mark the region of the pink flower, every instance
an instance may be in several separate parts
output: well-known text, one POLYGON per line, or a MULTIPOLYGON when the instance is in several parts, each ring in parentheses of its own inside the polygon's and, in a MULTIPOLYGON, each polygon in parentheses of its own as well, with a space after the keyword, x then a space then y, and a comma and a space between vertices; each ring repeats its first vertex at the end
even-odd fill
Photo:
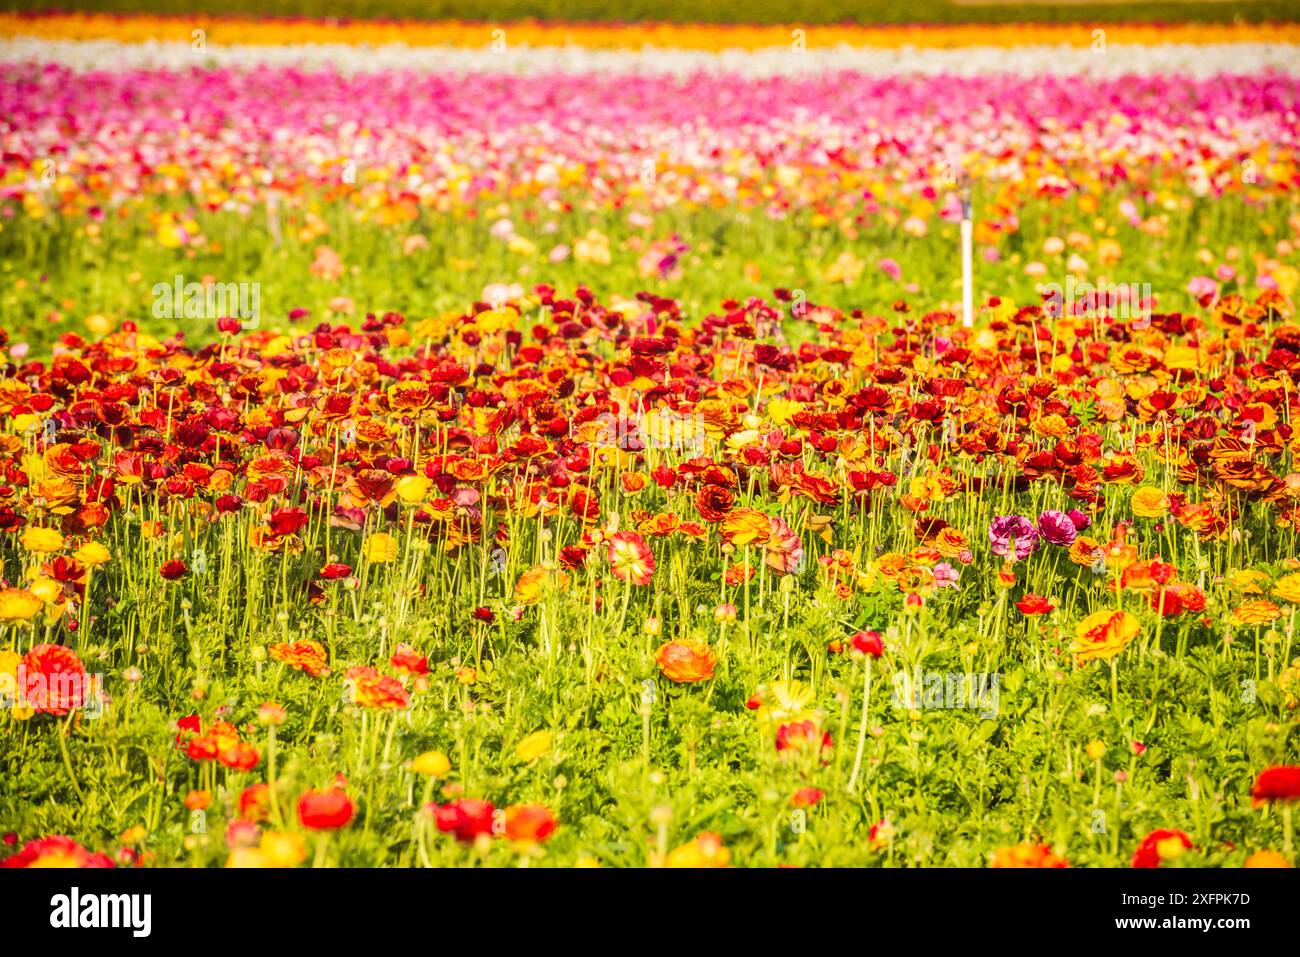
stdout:
POLYGON ((1216 297, 1218 292, 1218 284, 1214 279, 1204 276, 1198 276, 1193 278, 1188 282, 1187 291, 1198 300, 1216 297))
POLYGON ((956 588, 958 585, 959 571, 950 564, 951 563, 943 562, 936 565, 933 570, 934 578, 936 586, 940 588, 956 588))

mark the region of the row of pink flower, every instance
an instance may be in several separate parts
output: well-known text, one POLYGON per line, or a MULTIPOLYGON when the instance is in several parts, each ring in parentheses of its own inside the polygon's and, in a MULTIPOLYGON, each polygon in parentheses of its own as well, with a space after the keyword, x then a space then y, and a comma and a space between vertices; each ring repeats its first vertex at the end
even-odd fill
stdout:
POLYGON ((1173 181, 1202 196, 1247 188, 1259 195, 1298 186, 1300 76, 1134 77, 1118 80, 1013 76, 881 78, 852 74, 756 79, 722 75, 594 77, 582 74, 449 76, 399 72, 352 75, 291 69, 72 72, 60 66, 0 65, 1 179, 11 200, 48 185, 37 176, 45 159, 99 202, 117 203, 142 193, 221 194, 221 202, 258 202, 267 186, 289 191, 344 184, 365 192, 463 202, 523 185, 558 196, 568 171, 585 164, 579 181, 596 203, 616 203, 633 190, 658 209, 680 202, 838 203, 845 182, 861 196, 861 182, 885 182, 893 198, 918 196, 951 178, 972 154, 980 177, 1019 182, 1028 194, 1123 188, 1128 196, 1149 197, 1173 181), (775 200, 757 187, 775 183, 775 200))

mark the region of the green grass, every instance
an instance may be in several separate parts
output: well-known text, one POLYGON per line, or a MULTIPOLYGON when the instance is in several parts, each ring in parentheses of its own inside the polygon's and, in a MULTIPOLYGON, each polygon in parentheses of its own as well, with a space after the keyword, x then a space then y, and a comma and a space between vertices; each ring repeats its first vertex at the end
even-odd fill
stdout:
MULTIPOLYGON (((68 331, 85 334, 84 317, 99 314, 158 332, 181 330, 204 339, 214 334, 210 324, 161 322, 151 317, 152 288, 181 274, 190 282, 211 274, 220 282, 259 282, 263 322, 281 323, 291 309, 306 308, 318 322, 327 303, 338 295, 353 298, 359 316, 393 310, 415 318, 461 308, 480 297, 489 283, 551 284, 566 295, 582 283, 602 297, 644 291, 679 299, 690 315, 702 316, 724 300, 769 295, 777 287, 803 291, 810 302, 886 315, 898 299, 924 300, 927 309, 960 302, 957 227, 936 222, 926 237, 915 238, 882 223, 866 226, 850 241, 835 224, 819 227, 799 213, 773 222, 757 210, 672 210, 656 214, 653 228, 632 229, 623 213, 577 211, 555 217, 550 234, 526 202, 504 207, 497 203, 471 219, 422 211, 418 220, 400 227, 357 223, 351 211, 329 203, 320 212, 328 233, 303 242, 297 238, 298 219, 285 219, 281 245, 272 244, 264 227, 265 214, 197 213, 204 244, 177 250, 162 248, 153 230, 139 217, 106 220, 89 239, 82 224, 67 219, 13 220, 0 227, 0 312, 11 335, 39 346, 68 331), (643 276, 637 244, 668 240, 677 235, 687 244, 678 276, 643 276), (572 246, 593 228, 610 238, 610 263, 547 260, 556 244, 572 246), (489 227, 504 213, 537 249, 534 255, 520 255, 489 234, 489 227), (309 272, 316 250, 325 244, 339 252, 346 271, 336 280, 321 279, 309 272), (856 283, 826 281, 826 269, 847 251, 865 264, 856 283), (894 282, 876 266, 886 256, 902 264, 902 276, 894 282), (407 256, 402 249, 405 237, 419 234, 429 245, 407 256)), ((1185 289, 1189 277, 1207 272, 1195 257, 1203 247, 1221 256, 1226 246, 1214 237, 1232 236, 1241 253, 1237 265, 1252 278, 1248 265, 1257 254, 1274 255, 1275 236, 1286 235, 1287 202, 1248 207, 1231 196, 1170 212, 1167 237, 1150 236, 1122 225, 1112 228, 1124 256, 1103 274, 1112 282, 1150 283, 1162 309, 1190 309, 1195 305, 1185 289)), ((976 302, 997 294, 1019 303, 1038 302, 1036 282, 1065 282, 1065 257, 1043 255, 1043 240, 1079 229, 1078 216, 1066 201, 1032 200, 1020 211, 1021 230, 1001 240, 996 262, 976 255, 976 302), (1048 267, 1039 280, 1025 275, 1024 266, 1038 260, 1048 267)), ((1113 199, 1097 211, 1100 220, 1122 224, 1113 199)))
POLYGON ((1172 2, 960 5, 942 0, 910 0, 906 4, 885 0, 632 0, 614 5, 602 0, 334 0, 282 0, 271 9, 255 0, 89 0, 73 4, 56 0, 5 0, 0 6, 10 11, 78 11, 122 14, 126 13, 306 16, 342 19, 400 18, 429 20, 448 19, 495 22, 526 19, 579 22, 613 22, 646 21, 718 23, 894 24, 898 23, 1117 22, 1260 22, 1295 21, 1300 15, 1297 3, 1271 0, 1260 2, 1172 2))

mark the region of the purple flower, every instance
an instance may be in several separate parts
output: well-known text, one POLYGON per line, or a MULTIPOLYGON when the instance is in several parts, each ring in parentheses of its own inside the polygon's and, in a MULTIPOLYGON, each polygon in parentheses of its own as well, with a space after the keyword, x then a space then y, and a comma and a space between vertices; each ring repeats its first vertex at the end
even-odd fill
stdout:
POLYGON ((1071 509, 1066 513, 1077 531, 1081 532, 1087 529, 1092 523, 1091 518, 1077 509, 1071 509))
POLYGON ((995 517, 989 527, 989 536, 993 554, 1006 558, 1021 560, 1028 557, 1039 545, 1039 531, 1029 519, 1015 515, 995 517))
POLYGON ((1042 512, 1039 517, 1037 527, 1042 537, 1052 544, 1062 546, 1069 546, 1074 542, 1078 534, 1078 530, 1069 515, 1062 511, 1049 509, 1042 512))

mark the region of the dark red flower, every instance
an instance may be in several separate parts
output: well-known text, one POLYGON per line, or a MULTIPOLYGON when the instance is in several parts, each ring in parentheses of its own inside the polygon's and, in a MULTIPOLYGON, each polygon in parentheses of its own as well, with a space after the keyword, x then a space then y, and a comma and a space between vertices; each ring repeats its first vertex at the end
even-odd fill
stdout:
POLYGON ((165 579, 169 581, 177 580, 185 575, 187 571, 187 567, 183 560, 173 559, 164 563, 160 568, 160 575, 165 579))

